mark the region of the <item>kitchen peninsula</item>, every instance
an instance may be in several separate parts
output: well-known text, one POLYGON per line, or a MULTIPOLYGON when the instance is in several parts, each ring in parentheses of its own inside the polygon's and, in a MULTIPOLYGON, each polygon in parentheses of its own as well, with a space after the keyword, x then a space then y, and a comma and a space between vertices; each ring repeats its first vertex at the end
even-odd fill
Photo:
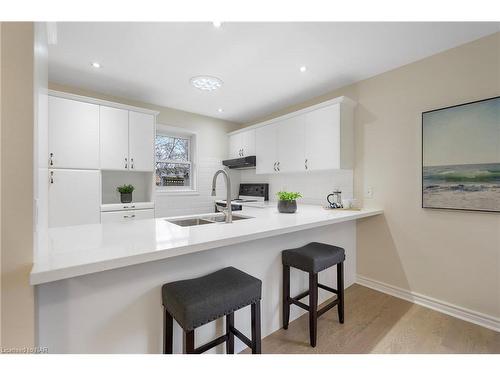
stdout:
MULTIPOLYGON (((346 249, 345 276, 346 287, 354 283, 356 278, 355 220, 381 214, 382 210, 366 209, 358 211, 327 210, 320 206, 300 205, 296 214, 280 214, 274 206, 263 208, 245 207, 240 216, 245 218, 229 224, 221 223, 183 227, 162 218, 54 228, 50 229, 48 251, 36 257, 30 280, 36 287, 37 307, 38 344, 49 348, 52 353, 74 352, 83 353, 159 353, 161 349, 162 320, 160 290, 163 283, 202 275, 227 266, 234 266, 259 278, 263 281, 262 316, 262 337, 268 335, 281 327, 280 305, 281 281, 281 250, 316 241, 342 246, 346 249)), ((198 329, 196 341, 201 343, 222 332, 223 326, 220 320, 198 329)), ((292 276, 292 293, 305 290, 307 274, 294 270, 292 276)), ((244 334, 249 332, 249 308, 235 314, 236 324, 244 334)), ((335 287, 335 272, 327 271, 320 275, 321 282, 335 287)), ((174 352, 181 352, 180 328, 176 326, 174 334, 174 352)), ((292 308, 291 320, 295 319, 303 312, 292 308)), ((320 303, 331 296, 326 292, 319 295, 320 303)), ((243 349, 243 344, 236 342, 236 351, 243 349)))

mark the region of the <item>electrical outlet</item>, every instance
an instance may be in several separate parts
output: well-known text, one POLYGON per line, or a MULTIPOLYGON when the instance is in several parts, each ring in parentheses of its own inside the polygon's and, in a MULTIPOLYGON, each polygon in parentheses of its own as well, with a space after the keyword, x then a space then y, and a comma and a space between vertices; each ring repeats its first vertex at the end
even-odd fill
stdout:
POLYGON ((367 187, 365 196, 370 199, 373 198, 373 189, 370 185, 369 187, 367 187))

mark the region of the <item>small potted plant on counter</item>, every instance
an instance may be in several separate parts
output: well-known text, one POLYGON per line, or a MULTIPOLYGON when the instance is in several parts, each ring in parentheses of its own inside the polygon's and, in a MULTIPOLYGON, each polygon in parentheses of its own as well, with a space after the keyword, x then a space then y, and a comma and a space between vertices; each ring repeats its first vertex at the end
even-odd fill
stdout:
POLYGON ((120 194, 121 203, 131 203, 132 201, 132 193, 135 189, 133 185, 128 184, 127 186, 126 184, 121 186, 117 187, 117 190, 120 194))
POLYGON ((279 199, 278 204, 278 211, 281 213, 295 213, 297 209, 297 204, 296 199, 302 197, 301 193, 295 192, 287 192, 281 191, 283 192, 278 192, 277 195, 279 199))

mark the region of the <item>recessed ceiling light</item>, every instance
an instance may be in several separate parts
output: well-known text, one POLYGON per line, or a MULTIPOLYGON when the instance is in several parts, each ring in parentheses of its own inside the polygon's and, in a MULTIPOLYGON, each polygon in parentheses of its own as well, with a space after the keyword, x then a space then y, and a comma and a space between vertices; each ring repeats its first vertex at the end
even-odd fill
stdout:
POLYGON ((213 25, 215 28, 220 28, 222 24, 223 23, 219 21, 215 21, 214 20, 213 25))
POLYGON ((221 112, 222 114, 223 110, 222 108, 218 108, 218 110, 217 110, 220 114, 221 112))
POLYGON ((92 67, 93 67, 97 69, 101 67, 100 63, 96 62, 93 62, 91 63, 92 67))
POLYGON ((223 84, 222 80, 216 77, 210 76, 197 76, 190 79, 190 83, 196 88, 203 91, 213 91, 219 89, 222 85, 223 84))
POLYGON ((300 72, 305 72, 307 69, 307 67, 305 66, 301 66, 300 68, 300 72))

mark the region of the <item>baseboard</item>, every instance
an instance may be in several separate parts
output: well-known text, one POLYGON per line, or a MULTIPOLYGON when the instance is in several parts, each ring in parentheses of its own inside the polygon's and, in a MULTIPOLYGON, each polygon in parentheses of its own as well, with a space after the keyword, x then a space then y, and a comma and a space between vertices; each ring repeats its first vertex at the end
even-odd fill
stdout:
POLYGON ((440 312, 454 317, 469 322, 488 328, 495 331, 500 332, 500 319, 495 317, 474 311, 461 307, 420 294, 397 287, 378 281, 358 275, 357 278, 357 284, 385 293, 440 312))

